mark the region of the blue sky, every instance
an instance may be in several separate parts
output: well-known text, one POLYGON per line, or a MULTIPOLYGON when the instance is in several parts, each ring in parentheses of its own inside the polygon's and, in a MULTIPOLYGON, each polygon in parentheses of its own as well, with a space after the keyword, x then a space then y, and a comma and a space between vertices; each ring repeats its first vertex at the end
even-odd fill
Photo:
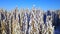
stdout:
POLYGON ((20 8, 22 7, 23 8, 28 8, 26 7, 31 8, 32 8, 33 5, 35 5, 35 7, 39 8, 39 7, 44 10, 55 9, 60 9, 60 0, 0 0, 0 8, 4 8, 10 10, 8 9, 12 9, 16 7, 17 5, 19 9, 20 8))

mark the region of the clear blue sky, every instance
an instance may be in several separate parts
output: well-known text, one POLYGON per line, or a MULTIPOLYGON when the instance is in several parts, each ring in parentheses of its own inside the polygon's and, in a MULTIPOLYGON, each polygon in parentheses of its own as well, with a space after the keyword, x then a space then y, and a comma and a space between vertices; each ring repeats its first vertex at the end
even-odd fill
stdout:
POLYGON ((19 9, 20 8, 22 7, 23 8, 29 7, 27 8, 32 8, 32 7, 34 4, 36 8, 37 6, 39 9, 39 7, 43 9, 43 10, 54 9, 60 9, 60 0, 0 0, 0 8, 11 9, 15 8, 17 5, 19 9))

